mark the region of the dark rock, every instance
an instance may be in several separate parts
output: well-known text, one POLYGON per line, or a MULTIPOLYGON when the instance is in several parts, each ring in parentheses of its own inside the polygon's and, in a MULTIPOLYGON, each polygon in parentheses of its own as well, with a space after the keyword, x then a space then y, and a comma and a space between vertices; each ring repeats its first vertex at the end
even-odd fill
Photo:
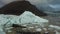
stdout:
POLYGON ((16 32, 16 34, 41 34, 41 32, 16 32))
POLYGON ((47 16, 47 14, 42 12, 43 11, 39 11, 36 7, 37 6, 32 5, 30 2, 26 1, 16 1, 12 2, 6 5, 0 9, 0 14, 7 14, 16 15, 20 15, 25 11, 30 11, 36 15, 39 16, 47 16))
POLYGON ((26 28, 26 27, 16 24, 13 24, 12 27, 15 27, 26 28))

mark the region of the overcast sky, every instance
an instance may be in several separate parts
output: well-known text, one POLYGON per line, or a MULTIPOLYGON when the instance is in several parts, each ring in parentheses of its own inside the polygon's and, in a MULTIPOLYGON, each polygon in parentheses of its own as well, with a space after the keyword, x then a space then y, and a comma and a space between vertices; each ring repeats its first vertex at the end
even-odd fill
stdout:
MULTIPOLYGON (((46 0, 27 0, 30 2, 35 5, 41 3, 46 3, 48 1, 46 0)), ((15 1, 17 0, 0 0, 0 6, 1 6, 10 2, 15 1)))
MULTIPOLYGON (((48 7, 49 4, 50 6, 51 7, 53 8, 54 7, 54 8, 58 7, 60 9, 60 7, 57 6, 59 6, 60 6, 60 4, 60 0, 28 0, 30 3, 35 5, 39 7, 37 8, 40 8, 40 5, 44 7, 44 8, 48 7), (54 4, 55 4, 56 5, 54 5, 54 4)), ((15 0, 0 0, 0 7, 4 6, 4 5, 13 1, 17 1, 15 0)))

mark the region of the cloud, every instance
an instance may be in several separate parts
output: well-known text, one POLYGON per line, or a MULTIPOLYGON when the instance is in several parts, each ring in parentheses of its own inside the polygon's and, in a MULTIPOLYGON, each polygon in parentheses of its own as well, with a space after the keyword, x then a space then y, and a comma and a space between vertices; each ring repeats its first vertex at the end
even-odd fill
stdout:
POLYGON ((14 0, 0 0, 0 1, 4 3, 8 3, 14 1, 16 0, 14 0))
MULTIPOLYGON (((29 1, 33 4, 44 3, 48 2, 46 1, 48 0, 27 0, 29 1)), ((17 1, 15 0, 0 0, 0 1, 4 3, 8 3, 13 1, 17 1)))

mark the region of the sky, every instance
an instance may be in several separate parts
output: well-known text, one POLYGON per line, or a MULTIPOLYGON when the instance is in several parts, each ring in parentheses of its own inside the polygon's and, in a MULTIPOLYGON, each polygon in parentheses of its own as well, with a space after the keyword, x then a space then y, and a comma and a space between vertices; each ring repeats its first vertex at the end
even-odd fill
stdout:
MULTIPOLYGON (((36 4, 46 3, 48 1, 46 0, 28 0, 31 4, 38 5, 36 4)), ((4 5, 13 1, 17 1, 15 0, 0 0, 0 6, 3 5, 4 5)))
MULTIPOLYGON (((60 11, 60 6, 59 8, 60 4, 60 0, 28 0, 30 3, 36 6, 37 6, 38 10, 39 9, 41 8, 39 7, 46 8, 44 9, 49 8, 48 10, 50 10, 50 7, 56 9, 58 8, 60 11)), ((0 7, 1 7, 13 1, 17 1, 15 0, 0 0, 0 7)))

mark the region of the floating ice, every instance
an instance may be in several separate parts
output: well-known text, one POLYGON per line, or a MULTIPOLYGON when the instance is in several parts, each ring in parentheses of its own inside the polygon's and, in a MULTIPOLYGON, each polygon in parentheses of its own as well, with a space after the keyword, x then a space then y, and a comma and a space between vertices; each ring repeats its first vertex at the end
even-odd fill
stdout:
POLYGON ((60 30, 60 27, 55 25, 49 25, 49 27, 57 30, 60 30))

